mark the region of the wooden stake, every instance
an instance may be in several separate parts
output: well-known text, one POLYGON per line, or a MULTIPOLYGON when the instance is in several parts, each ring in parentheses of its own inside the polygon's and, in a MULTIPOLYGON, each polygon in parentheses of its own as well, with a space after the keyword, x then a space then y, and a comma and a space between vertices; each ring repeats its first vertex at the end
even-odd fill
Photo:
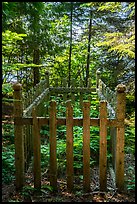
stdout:
POLYGON ((40 129, 38 124, 38 120, 36 116, 36 110, 34 107, 32 111, 33 123, 33 128, 34 146, 33 150, 34 148, 34 170, 33 168, 34 172, 34 188, 41 188, 41 157, 40 142, 40 129))
POLYGON ((89 192, 90 190, 90 102, 83 102, 83 187, 85 192, 89 192))
POLYGON ((66 102, 66 153, 67 169, 67 187, 69 191, 72 191, 73 185, 73 176, 74 172, 73 165, 73 109, 71 105, 71 101, 70 100, 66 102))
POLYGON ((57 163, 56 146, 56 122, 57 124, 56 119, 56 101, 53 101, 53 99, 50 103, 50 120, 49 118, 50 124, 49 123, 50 129, 50 185, 55 189, 53 190, 57 190, 57 163))
POLYGON ((99 153, 100 151, 99 156, 99 175, 100 187, 100 191, 106 191, 107 185, 107 102, 103 101, 101 101, 100 104, 100 148, 99 153))
POLYGON ((24 143, 23 126, 21 125, 17 125, 15 124, 15 120, 16 116, 17 118, 19 117, 21 118, 23 114, 22 96, 21 89, 22 89, 21 84, 14 84, 13 86, 14 92, 13 94, 14 98, 14 126, 15 144, 15 165, 16 173, 15 171, 16 183, 16 188, 17 190, 21 189, 24 185, 24 143))
POLYGON ((116 117, 118 122, 122 122, 123 124, 122 126, 117 128, 116 148, 116 185, 119 191, 122 191, 124 188, 124 124, 125 114, 126 96, 125 92, 126 88, 125 85, 119 84, 117 87, 117 102, 116 113, 116 117))

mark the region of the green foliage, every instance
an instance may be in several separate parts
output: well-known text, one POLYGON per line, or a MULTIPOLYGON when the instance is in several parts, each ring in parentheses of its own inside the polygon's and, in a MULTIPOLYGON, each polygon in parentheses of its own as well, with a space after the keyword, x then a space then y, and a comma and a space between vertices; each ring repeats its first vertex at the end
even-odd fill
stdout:
MULTIPOLYGON (((25 65, 29 63, 30 64, 34 61, 33 56, 33 52, 36 47, 38 48, 40 53, 39 64, 44 63, 47 69, 49 69, 51 73, 50 77, 51 85, 54 85, 54 79, 58 79, 60 85, 61 78, 68 77, 68 59, 70 43, 69 39, 70 29, 70 3, 68 2, 61 3, 49 2, 22 2, 24 3, 16 2, 3 2, 3 19, 4 23, 3 37, 3 60, 5 65, 9 61, 12 65, 20 62, 25 65)), ((97 68, 102 67, 106 68, 107 72, 111 69, 111 75, 115 75, 115 65, 111 64, 113 60, 110 54, 114 54, 113 58, 116 59, 116 56, 123 61, 134 59, 135 52, 134 51, 135 38, 134 25, 134 14, 135 6, 134 2, 104 2, 95 2, 85 3, 75 2, 73 5, 73 15, 72 28, 73 34, 71 60, 71 78, 75 78, 79 81, 85 81, 86 72, 87 54, 89 14, 89 10, 92 8, 93 15, 92 24, 92 34, 90 46, 91 47, 90 58, 90 76, 95 79, 95 73, 97 68), (97 47, 97 42, 100 47, 97 47), (103 63, 106 59, 106 64, 103 63)), ((126 71, 126 66, 122 65, 121 72, 126 71)), ((44 73, 45 67, 40 70, 40 73, 44 73)))
POLYGON ((15 177, 14 175, 15 171, 15 162, 14 164, 15 158, 14 159, 15 152, 14 145, 9 145, 11 146, 3 147, 2 152, 2 182, 7 183, 5 184, 9 184, 15 177))
POLYGON ((8 124, 4 123, 6 124, 2 124, 2 136, 3 142, 6 142, 8 144, 14 144, 14 125, 12 124, 8 124))
POLYGON ((120 59, 125 56, 129 56, 132 60, 132 58, 135 59, 135 35, 134 31, 130 37, 129 38, 129 34, 127 38, 127 36, 128 35, 120 32, 113 33, 115 32, 112 33, 106 33, 105 36, 105 40, 102 42, 97 43, 97 46, 107 46, 108 48, 108 52, 112 52, 113 51, 117 52, 120 56, 120 59))
POLYGON ((126 94, 126 114, 128 117, 132 115, 132 114, 135 110, 135 96, 133 95, 128 94, 127 96, 126 94))
POLYGON ((98 11, 105 11, 103 10, 114 12, 119 11, 119 13, 122 7, 121 2, 106 2, 102 4, 98 9, 98 11))
POLYGON ((12 84, 8 83, 6 83, 2 85, 2 93, 3 97, 4 95, 9 96, 13 96, 13 89, 12 84))
POLYGON ((51 192, 53 191, 53 187, 49 185, 42 185, 41 190, 41 192, 45 193, 47 190, 51 192))
POLYGON ((2 147, 2 182, 8 184, 16 177, 14 176, 15 170, 15 162, 14 164, 15 159, 15 155, 14 138, 14 126, 11 124, 2 124, 2 140, 4 145, 2 147))
POLYGON ((23 195, 25 197, 29 197, 32 193, 33 192, 37 191, 36 190, 34 187, 28 186, 23 186, 21 193, 21 195, 23 195))
POLYGON ((2 64, 3 62, 2 70, 3 80, 2 93, 5 95, 12 96, 13 92, 12 86, 13 85, 9 84, 10 80, 16 76, 16 72, 19 70, 16 58, 19 54, 21 52, 21 48, 19 44, 19 42, 22 42, 24 37, 28 36, 25 34, 19 34, 15 32, 9 31, 11 30, 7 30, 4 32, 2 32, 2 64))
POLYGON ((23 199, 26 199, 30 197, 30 195, 34 195, 36 193, 41 195, 41 193, 45 193, 44 194, 48 192, 46 191, 48 191, 52 192, 53 190, 53 188, 49 185, 42 185, 41 189, 38 189, 31 186, 24 186, 22 189, 20 194, 25 198, 23 199))
POLYGON ((8 56, 7 57, 12 54, 13 55, 17 55, 17 54, 19 51, 18 45, 18 41, 22 41, 24 36, 25 37, 28 35, 24 34, 18 34, 15 32, 9 31, 11 30, 6 30, 6 31, 2 33, 2 53, 4 57, 8 56))
POLYGON ((49 167, 49 159, 50 155, 49 150, 49 144, 44 145, 46 144, 42 145, 41 143, 41 168, 44 169, 48 167, 49 167))
POLYGON ((131 153, 135 155, 135 127, 129 126, 130 127, 126 127, 125 132, 125 152, 127 153, 131 153))
POLYGON ((129 166, 128 169, 128 175, 130 175, 130 179, 129 179, 125 182, 127 182, 127 186, 126 184, 127 187, 127 189, 130 193, 130 191, 135 191, 135 168, 131 166, 129 166))

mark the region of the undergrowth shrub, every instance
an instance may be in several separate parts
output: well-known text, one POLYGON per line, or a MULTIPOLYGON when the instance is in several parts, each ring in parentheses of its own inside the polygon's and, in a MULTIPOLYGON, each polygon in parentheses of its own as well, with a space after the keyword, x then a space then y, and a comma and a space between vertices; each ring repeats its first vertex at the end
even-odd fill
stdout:
POLYGON ((14 177, 15 179, 15 174, 14 176, 15 170, 15 152, 14 145, 9 145, 11 146, 3 147, 2 151, 3 149, 2 154, 2 182, 8 184, 13 180, 14 177))

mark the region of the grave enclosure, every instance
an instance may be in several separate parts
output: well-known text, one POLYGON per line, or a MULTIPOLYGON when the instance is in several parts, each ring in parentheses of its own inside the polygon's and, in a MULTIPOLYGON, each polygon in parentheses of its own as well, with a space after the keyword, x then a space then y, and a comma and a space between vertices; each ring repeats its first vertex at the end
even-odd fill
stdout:
POLYGON ((87 87, 82 87, 82 85, 75 87, 73 83, 71 87, 67 87, 65 79, 62 83, 62 87, 51 87, 49 84, 49 72, 46 72, 45 76, 45 80, 43 80, 32 89, 26 95, 22 95, 22 88, 21 84, 17 83, 13 85, 14 93, 14 123, 15 145, 15 150, 16 188, 19 189, 25 185, 25 170, 28 169, 30 161, 33 159, 34 188, 41 188, 41 158, 40 147, 41 143, 40 132, 41 125, 49 125, 49 129, 50 137, 49 135, 50 149, 50 167, 49 171, 50 177, 50 185, 57 191, 57 155, 56 151, 57 147, 56 134, 57 130, 57 126, 64 125, 66 126, 66 169, 67 187, 69 191, 73 190, 74 171, 73 164, 73 126, 83 126, 83 188, 85 192, 90 192, 90 183, 91 179, 90 170, 90 127, 95 126, 99 127, 99 135, 100 139, 99 146, 99 182, 101 191, 107 191, 107 128, 110 128, 111 142, 112 163, 115 174, 115 183, 120 192, 124 186, 124 128, 126 87, 121 84, 118 85, 115 92, 111 91, 104 83, 101 79, 99 70, 97 71, 96 82, 96 87, 91 87, 90 80, 87 87), (66 105, 66 117, 57 117, 56 112, 57 105, 55 100, 50 100, 50 95, 56 95, 61 94, 66 105), (99 114, 98 118, 90 118, 90 96, 96 92, 100 100, 99 110, 99 114), (83 112, 83 118, 73 118, 73 103, 75 100, 75 94, 79 94, 79 102, 83 112), (83 98, 83 93, 88 95, 89 100, 84 102, 83 98), (44 101, 48 103, 50 108, 42 106, 44 101), (41 116, 44 111, 46 117, 41 116))

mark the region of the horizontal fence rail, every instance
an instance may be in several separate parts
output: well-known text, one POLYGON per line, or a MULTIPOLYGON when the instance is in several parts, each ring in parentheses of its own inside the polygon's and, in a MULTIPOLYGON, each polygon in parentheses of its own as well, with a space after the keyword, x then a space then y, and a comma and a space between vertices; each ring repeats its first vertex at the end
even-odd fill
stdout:
MULTIPOLYGON (((15 117, 14 122, 14 124, 19 125, 33 125, 33 117, 24 118, 22 117, 15 117)), ((107 118, 107 126, 110 127, 120 127, 124 125, 122 121, 117 121, 117 119, 111 119, 107 118)), ((40 125, 49 125, 49 121, 50 121, 49 117, 37 117, 38 121, 40 125)), ((73 118, 73 126, 82 126, 83 124, 83 118, 73 118)), ((90 118, 90 125, 93 126, 100 126, 100 118, 90 118)), ((68 124, 66 122, 66 118, 64 117, 57 117, 56 120, 57 125, 64 125, 68 124)))

